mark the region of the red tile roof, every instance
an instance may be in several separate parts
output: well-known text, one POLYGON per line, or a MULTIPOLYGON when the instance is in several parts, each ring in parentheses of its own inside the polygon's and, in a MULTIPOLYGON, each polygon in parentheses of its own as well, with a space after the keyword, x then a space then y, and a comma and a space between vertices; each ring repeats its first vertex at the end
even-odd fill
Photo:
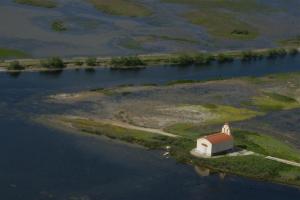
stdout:
POLYGON ((228 135, 224 133, 217 133, 213 134, 203 137, 213 144, 218 144, 223 142, 232 141, 233 141, 233 137, 230 135, 228 135))

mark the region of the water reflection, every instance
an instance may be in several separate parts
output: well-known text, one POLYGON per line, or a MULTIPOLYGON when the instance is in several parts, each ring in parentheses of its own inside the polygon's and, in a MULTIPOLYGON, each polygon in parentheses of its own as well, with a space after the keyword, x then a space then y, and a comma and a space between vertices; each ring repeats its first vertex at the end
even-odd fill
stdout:
POLYGON ((193 167, 195 168, 194 169, 197 174, 202 177, 209 177, 207 176, 218 174, 219 179, 221 180, 225 180, 225 178, 227 174, 223 172, 212 172, 209 168, 197 165, 193 167))
POLYGON ((21 74, 22 72, 21 71, 9 72, 10 71, 6 72, 10 77, 14 78, 18 78, 21 74))
POLYGON ((51 77, 58 77, 62 74, 64 70, 60 69, 56 69, 58 70, 50 70, 40 71, 39 74, 44 76, 51 77))
POLYGON ((210 175, 210 169, 204 167, 198 166, 195 165, 194 169, 197 174, 202 177, 206 177, 210 175))

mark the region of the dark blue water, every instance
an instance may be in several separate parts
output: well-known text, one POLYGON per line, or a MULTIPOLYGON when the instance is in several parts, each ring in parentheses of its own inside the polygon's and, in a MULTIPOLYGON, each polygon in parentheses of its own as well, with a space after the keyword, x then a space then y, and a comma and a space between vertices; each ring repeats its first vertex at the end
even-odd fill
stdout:
POLYGON ((287 58, 273 61, 267 60, 251 63, 236 63, 221 65, 214 65, 207 67, 198 67, 194 66, 185 68, 165 67, 157 67, 149 68, 138 71, 114 71, 107 69, 99 69, 94 73, 69 70, 57 74, 37 73, 23 73, 18 76, 0 73, 0 186, 1 200, 40 200, 48 199, 69 200, 78 199, 82 200, 117 199, 127 200, 156 199, 190 199, 205 200, 227 199, 234 200, 271 199, 278 200, 287 199, 291 200, 300 198, 300 189, 262 182, 227 175, 223 180, 217 174, 206 177, 200 177, 194 170, 192 166, 177 164, 173 161, 162 157, 160 152, 150 151, 97 137, 68 133, 61 131, 50 129, 32 122, 28 119, 38 113, 52 113, 56 111, 50 106, 42 101, 45 95, 60 92, 75 91, 99 87, 109 87, 122 84, 165 83, 172 80, 183 79, 205 80, 206 79, 235 77, 240 76, 259 76, 271 73, 300 71, 300 57, 288 57, 287 58))

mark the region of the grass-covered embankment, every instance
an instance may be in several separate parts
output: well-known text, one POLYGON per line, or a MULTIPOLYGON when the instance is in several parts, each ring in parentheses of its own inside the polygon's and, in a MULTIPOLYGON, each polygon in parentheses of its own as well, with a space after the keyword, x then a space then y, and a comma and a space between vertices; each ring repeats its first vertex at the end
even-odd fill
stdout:
POLYGON ((134 0, 108 0, 110 1, 104 0, 86 0, 89 2, 95 6, 95 7, 103 12, 108 14, 121 16, 136 17, 143 17, 151 15, 151 10, 141 3, 134 0))
MULTIPOLYGON (((119 57, 91 57, 71 58, 65 59, 59 58, 63 62, 66 67, 72 68, 89 68, 98 66, 102 66, 108 67, 114 69, 138 69, 143 68, 147 66, 167 65, 182 66, 182 67, 186 66, 195 65, 200 66, 205 65, 209 65, 214 62, 223 63, 233 62, 235 60, 240 60, 244 62, 250 62, 262 59, 277 59, 282 58, 288 56, 294 56, 299 53, 298 48, 276 48, 274 49, 261 49, 249 51, 235 51, 213 52, 210 53, 200 52, 181 54, 172 54, 150 55, 123 56, 119 57)), ((19 60, 20 64, 26 69, 31 70, 48 70, 41 65, 42 59, 28 59, 26 60, 19 60)), ((11 61, 0 61, 0 67, 8 67, 11 61)), ((10 57, 7 55, 3 55, 3 59, 10 57)), ((62 27, 58 28, 61 29, 62 27)))
POLYGON ((57 2, 54 0, 15 0, 16 3, 27 5, 40 7, 49 8, 54 8, 58 6, 57 2))

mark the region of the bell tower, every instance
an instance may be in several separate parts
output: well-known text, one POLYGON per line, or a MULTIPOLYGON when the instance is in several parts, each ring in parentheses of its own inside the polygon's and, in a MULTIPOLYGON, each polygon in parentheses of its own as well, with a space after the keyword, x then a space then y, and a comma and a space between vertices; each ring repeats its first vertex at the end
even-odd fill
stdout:
POLYGON ((228 123, 225 123, 223 127, 222 128, 221 132, 228 135, 232 135, 231 134, 230 128, 228 123))

